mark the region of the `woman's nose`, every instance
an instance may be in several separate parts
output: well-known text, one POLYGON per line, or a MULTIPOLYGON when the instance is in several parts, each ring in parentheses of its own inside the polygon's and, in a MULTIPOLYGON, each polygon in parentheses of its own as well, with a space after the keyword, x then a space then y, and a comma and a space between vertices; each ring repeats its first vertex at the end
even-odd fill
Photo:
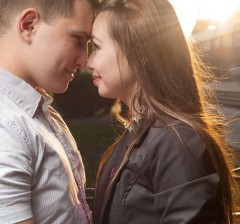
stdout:
POLYGON ((93 69, 92 58, 93 57, 92 54, 94 53, 91 53, 87 59, 87 64, 86 65, 87 69, 93 70, 91 69, 93 69))

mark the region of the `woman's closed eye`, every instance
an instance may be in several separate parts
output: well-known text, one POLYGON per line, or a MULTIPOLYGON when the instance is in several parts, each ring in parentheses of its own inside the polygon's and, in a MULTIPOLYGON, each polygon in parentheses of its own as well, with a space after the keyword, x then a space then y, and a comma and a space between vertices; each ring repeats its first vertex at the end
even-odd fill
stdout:
POLYGON ((100 49, 99 45, 98 45, 92 41, 91 44, 92 42, 92 47, 93 51, 99 50, 100 49))

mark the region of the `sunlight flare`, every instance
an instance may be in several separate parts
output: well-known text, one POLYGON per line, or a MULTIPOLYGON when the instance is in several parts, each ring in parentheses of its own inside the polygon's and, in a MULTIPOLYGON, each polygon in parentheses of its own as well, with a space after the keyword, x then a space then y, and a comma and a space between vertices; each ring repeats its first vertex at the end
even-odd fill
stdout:
POLYGON ((239 10, 240 12, 240 0, 169 0, 172 4, 175 9, 182 27, 186 37, 189 37, 196 22, 196 20, 201 19, 208 19, 217 22, 223 22, 225 21, 232 16, 239 10))

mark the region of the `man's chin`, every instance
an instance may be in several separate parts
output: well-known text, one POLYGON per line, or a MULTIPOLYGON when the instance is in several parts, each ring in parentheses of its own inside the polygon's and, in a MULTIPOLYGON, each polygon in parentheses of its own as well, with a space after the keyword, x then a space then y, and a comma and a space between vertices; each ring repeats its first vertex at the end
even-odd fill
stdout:
POLYGON ((46 91, 50 93, 57 94, 61 94, 66 92, 68 88, 69 84, 69 83, 65 86, 64 86, 57 88, 51 88, 50 90, 50 88, 47 90, 46 91))

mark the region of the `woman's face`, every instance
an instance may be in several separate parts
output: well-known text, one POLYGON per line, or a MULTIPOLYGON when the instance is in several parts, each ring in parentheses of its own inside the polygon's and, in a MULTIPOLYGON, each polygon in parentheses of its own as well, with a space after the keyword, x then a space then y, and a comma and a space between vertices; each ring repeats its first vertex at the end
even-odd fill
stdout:
POLYGON ((87 67, 93 71, 92 75, 93 79, 93 83, 98 89, 100 96, 108 98, 119 98, 123 101, 129 106, 131 101, 135 85, 135 82, 126 58, 117 47, 109 36, 107 26, 107 22, 110 18, 107 12, 103 12, 98 15, 95 20, 93 26, 92 33, 92 37, 93 51, 88 60, 87 67))

